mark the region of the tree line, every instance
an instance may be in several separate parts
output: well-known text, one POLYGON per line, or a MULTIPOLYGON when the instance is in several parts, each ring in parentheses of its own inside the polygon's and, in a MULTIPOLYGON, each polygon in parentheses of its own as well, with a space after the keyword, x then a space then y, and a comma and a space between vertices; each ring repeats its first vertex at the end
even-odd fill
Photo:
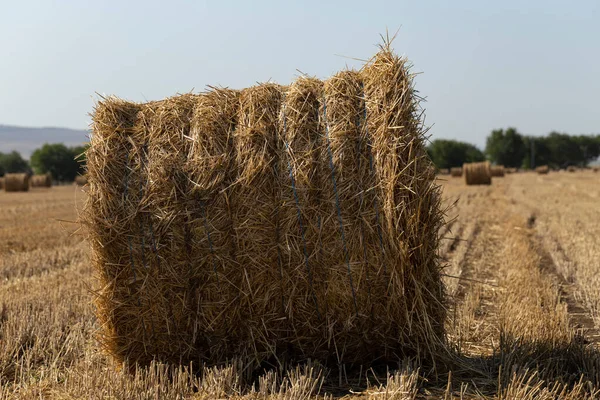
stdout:
POLYGON ((465 163, 488 160, 495 164, 513 168, 532 169, 538 166, 547 165, 553 168, 565 168, 572 165, 584 167, 600 156, 600 135, 572 135, 556 132, 552 132, 546 136, 534 137, 521 134, 514 128, 493 130, 486 140, 484 152, 471 144, 454 140, 437 139, 431 142, 427 150, 437 168, 443 169, 461 166, 465 163))
POLYGON ((77 146, 69 147, 61 143, 55 144, 45 144, 33 152, 29 161, 25 160, 16 150, 9 153, 0 153, 0 177, 7 173, 28 173, 43 174, 50 173, 55 181, 73 181, 77 175, 84 173, 85 154, 86 146, 77 146))
MULTIPOLYGON (((531 169, 541 165, 547 165, 553 168, 564 168, 571 165, 584 166, 600 156, 600 135, 570 135, 556 132, 540 137, 533 137, 520 134, 515 128, 493 130, 487 138, 484 152, 471 144, 455 140, 437 139, 431 142, 427 149, 429 155, 438 169, 443 169, 461 166, 465 163, 488 160, 495 164, 513 168, 531 169)), ((29 163, 18 152, 0 153, 0 174, 21 172, 41 174, 50 173, 55 181, 73 181, 77 175, 84 172, 86 146, 69 147, 60 143, 45 144, 33 152, 29 163)))

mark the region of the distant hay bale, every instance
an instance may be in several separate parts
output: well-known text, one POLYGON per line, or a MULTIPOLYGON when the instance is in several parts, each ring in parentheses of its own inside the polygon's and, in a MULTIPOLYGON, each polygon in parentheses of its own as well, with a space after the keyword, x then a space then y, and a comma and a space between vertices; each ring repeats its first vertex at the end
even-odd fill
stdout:
POLYGON ((577 172, 578 168, 577 170, 577 167, 573 166, 568 166, 567 169, 568 172, 577 172))
POLYGON ((52 187, 52 175, 49 173, 45 174, 38 174, 31 176, 30 181, 30 186, 38 188, 43 187, 48 188, 52 187))
POLYGON ((454 167, 450 169, 450 173, 452 177, 462 177, 463 172, 463 168, 459 167, 454 167))
POLYGON ((438 174, 443 175, 450 175, 450 169, 447 168, 443 168, 438 170, 438 174))
POLYGON ((87 176, 85 175, 77 175, 74 181, 75 185, 79 186, 83 186, 87 184, 87 176))
POLYGON ((4 177, 0 177, 0 190, 4 189, 4 177))
POLYGON ((7 173, 4 177, 4 188, 5 192, 25 192, 29 190, 29 181, 30 175, 26 173, 7 173))
POLYGON ((600 169, 600 167, 596 166, 594 166, 593 168, 592 166, 592 171, 594 172, 598 172, 600 169))
POLYGON ((505 173, 505 169, 504 166, 500 165, 495 165, 497 166, 491 166, 490 168, 490 172, 492 177, 504 177, 505 173))
POLYGON ((491 184, 492 177, 491 172, 491 167, 489 161, 484 162, 468 163, 463 165, 463 169, 465 178, 466 185, 487 185, 491 184))
POLYGON ((96 302, 104 347, 117 359, 147 364, 155 359, 177 363, 204 362, 212 366, 237 357, 249 360, 254 367, 313 359, 328 365, 396 362, 400 356, 431 357, 444 341, 445 298, 437 253, 439 229, 442 223, 440 188, 435 183, 435 170, 426 152, 421 112, 406 61, 384 48, 360 72, 344 71, 324 82, 303 76, 288 87, 267 83, 239 91, 213 88, 199 95, 184 95, 142 105, 111 98, 101 101, 93 114, 93 132, 87 156, 89 194, 83 218, 92 244, 92 261, 100 279, 96 302))
POLYGON ((550 170, 548 165, 543 165, 545 166, 540 166, 535 169, 535 171, 539 174, 548 174, 550 170))
POLYGON ((518 173, 518 169, 516 168, 505 168, 504 170, 506 174, 513 174, 518 173))

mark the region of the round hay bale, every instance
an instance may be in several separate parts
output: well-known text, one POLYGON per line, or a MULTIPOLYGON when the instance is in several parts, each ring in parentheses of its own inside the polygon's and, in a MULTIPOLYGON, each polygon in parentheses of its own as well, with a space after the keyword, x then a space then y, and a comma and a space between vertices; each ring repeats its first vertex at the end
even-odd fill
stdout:
POLYGON ((544 165, 543 166, 539 166, 534 170, 539 174, 548 174, 550 170, 548 165, 544 165))
POLYGON ((598 172, 600 169, 600 167, 596 166, 594 166, 593 168, 592 166, 592 171, 594 172, 598 172))
POLYGON ((52 175, 49 173, 45 174, 36 174, 30 177, 30 186, 33 187, 37 188, 41 188, 43 187, 48 188, 52 187, 52 175))
POLYGON ((577 172, 577 167, 575 166, 568 166, 567 168, 567 172, 571 172, 572 173, 577 172))
POLYGON ((463 169, 465 178, 466 185, 487 185, 491 184, 492 177, 491 174, 491 169, 489 161, 484 161, 486 162, 468 163, 463 165, 463 169))
POLYGON ((3 190, 4 188, 4 177, 0 177, 0 190, 3 190))
POLYGON ((7 173, 4 177, 4 188, 5 192, 24 192, 29 191, 29 183, 30 175, 26 173, 7 173))
POLYGON ((421 112, 406 61, 385 48, 359 72, 343 72, 324 82, 302 76, 287 89, 269 83, 237 92, 227 89, 213 89, 199 96, 186 95, 141 105, 110 98, 99 104, 93 117, 93 133, 88 158, 89 193, 84 219, 90 230, 94 267, 101 280, 96 300, 104 347, 118 359, 147 364, 156 359, 176 363, 200 362, 214 365, 239 357, 248 362, 249 368, 313 359, 329 365, 395 362, 401 357, 432 357, 444 342, 444 291, 437 254, 439 230, 443 222, 440 192, 431 160, 427 157, 421 112))
POLYGON ((463 171, 464 170, 460 167, 454 167, 450 169, 450 173, 452 177, 462 177, 463 171))
POLYGON ((87 180, 87 175, 77 175, 75 178, 74 184, 78 186, 83 186, 87 184, 88 178, 87 180))
POLYGON ((497 166, 491 166, 490 171, 492 177, 504 177, 505 173, 505 169, 504 166, 500 165, 495 165, 497 166))

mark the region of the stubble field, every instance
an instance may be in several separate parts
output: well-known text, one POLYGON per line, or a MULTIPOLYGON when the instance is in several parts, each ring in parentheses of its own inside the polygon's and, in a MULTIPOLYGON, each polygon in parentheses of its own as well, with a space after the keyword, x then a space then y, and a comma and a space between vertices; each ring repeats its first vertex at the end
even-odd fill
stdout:
POLYGON ((272 371, 256 381, 253 389, 244 383, 236 363, 224 368, 208 369, 202 373, 158 365, 131 374, 113 363, 98 347, 95 337, 98 326, 93 313, 94 276, 89 261, 89 248, 75 220, 86 194, 78 187, 64 186, 18 194, 0 192, 0 398, 113 399, 213 398, 284 399, 308 399, 328 396, 371 399, 405 399, 424 398, 575 399, 600 397, 600 182, 600 175, 585 171, 544 175, 521 173, 494 179, 491 186, 467 187, 461 178, 440 177, 448 223, 442 232, 440 255, 445 262, 444 278, 448 293, 448 353, 435 371, 407 360, 396 370, 383 371, 363 370, 353 376, 321 369, 317 365, 300 367, 283 375, 272 371))

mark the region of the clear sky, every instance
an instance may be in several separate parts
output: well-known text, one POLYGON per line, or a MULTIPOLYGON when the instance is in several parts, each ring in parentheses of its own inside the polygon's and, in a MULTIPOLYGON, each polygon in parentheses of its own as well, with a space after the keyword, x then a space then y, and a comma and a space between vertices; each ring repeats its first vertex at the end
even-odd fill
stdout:
POLYGON ((213 85, 241 88, 269 79, 287 85, 300 71, 323 79, 346 66, 357 67, 362 63, 341 56, 365 59, 376 53, 379 34, 400 29, 393 48, 413 61, 415 71, 424 73, 417 77, 416 87, 427 99, 427 124, 433 124, 432 138, 455 138, 483 146, 486 137, 493 128, 515 126, 524 134, 540 135, 556 130, 574 134, 600 133, 600 1, 509 0, 499 1, 296 1, 83 1, 0 1, 0 124, 87 128, 96 93, 116 95, 134 101, 152 100, 213 85))

